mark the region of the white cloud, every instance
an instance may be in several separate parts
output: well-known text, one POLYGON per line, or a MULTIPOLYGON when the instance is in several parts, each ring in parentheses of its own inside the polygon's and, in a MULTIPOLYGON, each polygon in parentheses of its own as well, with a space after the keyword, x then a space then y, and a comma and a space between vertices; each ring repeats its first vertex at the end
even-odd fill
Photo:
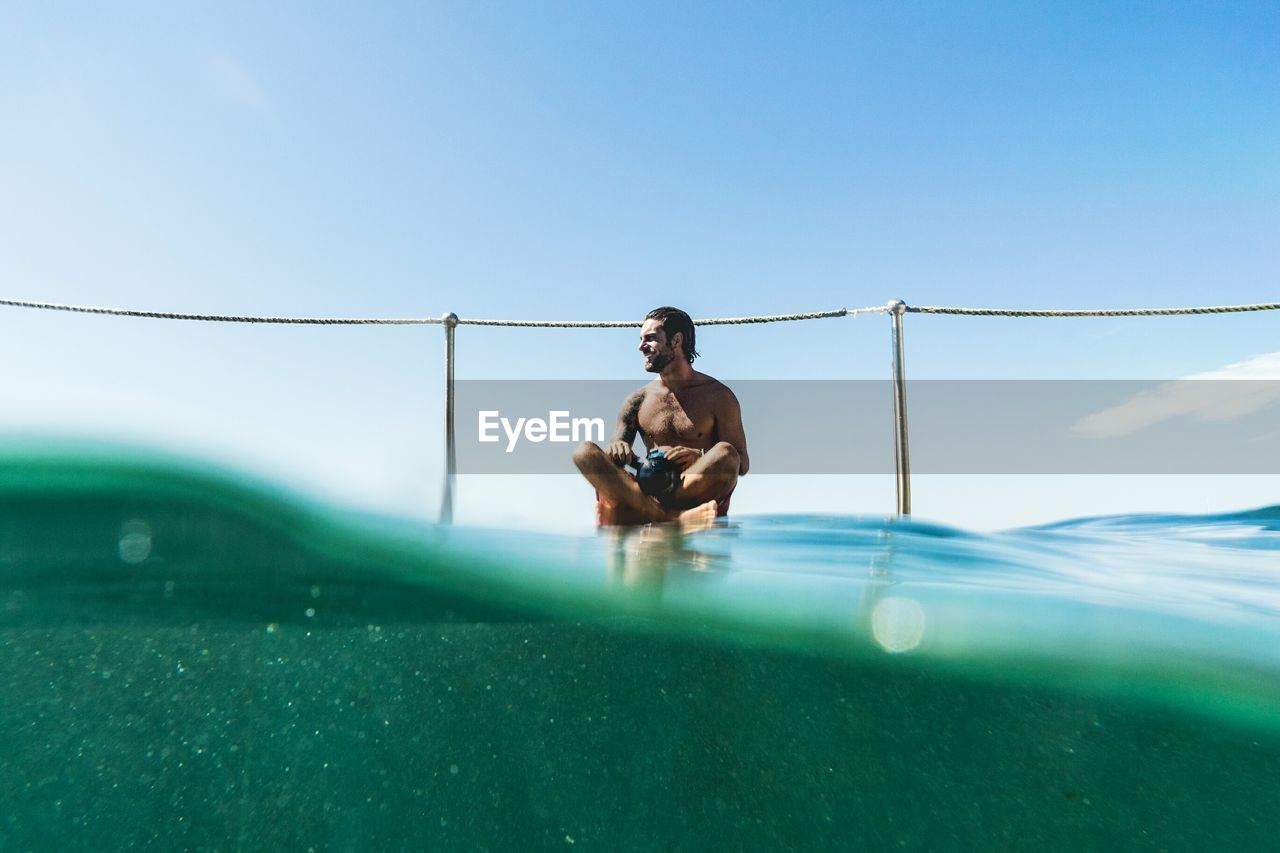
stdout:
POLYGON ((1073 431, 1100 438, 1126 435, 1175 417, 1192 417, 1207 421, 1230 421, 1260 410, 1280 401, 1280 351, 1260 355, 1210 371, 1191 375, 1138 394, 1118 405, 1086 416, 1073 426, 1073 431), (1238 380, 1223 383, 1205 380, 1238 380))

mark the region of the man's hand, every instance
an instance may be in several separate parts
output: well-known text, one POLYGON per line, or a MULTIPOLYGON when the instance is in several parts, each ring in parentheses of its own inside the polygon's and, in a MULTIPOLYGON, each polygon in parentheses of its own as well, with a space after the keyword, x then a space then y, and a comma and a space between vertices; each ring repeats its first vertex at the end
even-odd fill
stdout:
POLYGON ((637 460, 630 443, 620 440, 616 440, 610 442, 604 449, 605 455, 615 464, 620 467, 627 465, 638 467, 637 460))
POLYGON ((701 452, 684 446, 674 446, 667 448, 662 448, 666 459, 676 465, 682 470, 686 469, 701 457, 701 452))

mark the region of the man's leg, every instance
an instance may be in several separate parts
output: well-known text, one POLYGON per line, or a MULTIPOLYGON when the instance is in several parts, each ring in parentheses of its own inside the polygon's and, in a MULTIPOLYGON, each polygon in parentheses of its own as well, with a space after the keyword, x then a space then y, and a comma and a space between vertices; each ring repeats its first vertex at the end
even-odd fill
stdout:
POLYGON ((631 477, 604 454, 603 450, 593 442, 585 442, 574 451, 573 461, 583 475, 595 488, 603 506, 600 520, 601 524, 641 524, 662 521, 666 516, 657 500, 643 493, 636 482, 631 477))
POLYGON ((708 501, 715 501, 727 495, 735 488, 739 474, 740 457, 735 447, 726 442, 719 442, 682 473, 680 486, 675 493, 675 499, 685 504, 708 501))

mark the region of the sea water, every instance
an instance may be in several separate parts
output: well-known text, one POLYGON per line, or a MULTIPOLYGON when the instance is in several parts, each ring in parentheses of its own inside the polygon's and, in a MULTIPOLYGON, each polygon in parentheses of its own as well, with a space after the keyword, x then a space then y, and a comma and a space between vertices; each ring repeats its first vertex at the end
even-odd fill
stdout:
POLYGON ((577 536, 440 528, 350 515, 247 480, 170 462, 115 454, 19 452, 0 464, 0 849, 814 849, 1275 849, 1280 812, 1280 506, 1219 516, 1110 516, 988 534, 884 517, 782 516, 732 518, 697 531, 661 526, 577 536))

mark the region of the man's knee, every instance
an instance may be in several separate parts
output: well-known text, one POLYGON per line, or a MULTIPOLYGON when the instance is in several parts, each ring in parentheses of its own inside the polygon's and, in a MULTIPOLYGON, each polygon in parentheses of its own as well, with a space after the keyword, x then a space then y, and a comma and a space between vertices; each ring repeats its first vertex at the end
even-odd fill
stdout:
POLYGON ((722 441, 713 446, 710 452, 716 455, 716 464, 737 473, 740 463, 740 455, 737 449, 732 444, 722 441))
POLYGON ((574 450, 572 455, 573 461, 580 471, 585 473, 588 469, 596 467, 601 459, 606 458, 603 451, 595 442, 585 441, 574 450))

